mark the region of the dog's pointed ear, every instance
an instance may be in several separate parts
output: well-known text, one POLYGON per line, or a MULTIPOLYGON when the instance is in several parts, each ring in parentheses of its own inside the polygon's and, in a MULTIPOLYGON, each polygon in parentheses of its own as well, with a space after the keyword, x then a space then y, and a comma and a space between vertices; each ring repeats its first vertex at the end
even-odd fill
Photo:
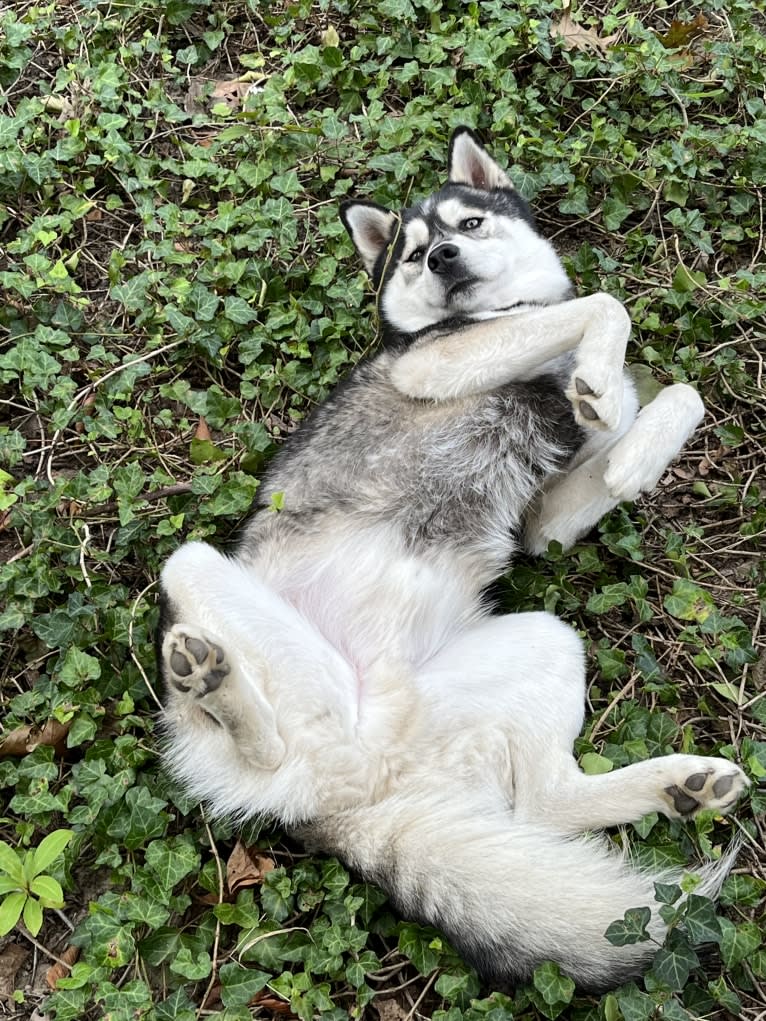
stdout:
POLYGON ((498 188, 513 189, 513 184, 508 176, 486 151, 472 130, 466 127, 460 127, 455 130, 450 141, 448 162, 450 183, 461 184, 480 190, 489 191, 498 188))
POLYGON ((398 224, 398 215, 374 203, 364 202, 346 202, 341 206, 340 213, 342 221, 362 259, 367 272, 371 274, 379 257, 393 238, 398 224))

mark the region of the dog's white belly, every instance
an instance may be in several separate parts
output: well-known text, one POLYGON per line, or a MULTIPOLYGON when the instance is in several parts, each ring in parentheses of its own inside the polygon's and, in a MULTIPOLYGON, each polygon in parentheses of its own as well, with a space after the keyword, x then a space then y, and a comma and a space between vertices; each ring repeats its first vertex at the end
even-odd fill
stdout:
POLYGON ((426 662, 462 627, 474 621, 479 613, 474 581, 456 557, 450 557, 450 565, 444 565, 445 551, 431 558, 406 552, 387 530, 366 529, 363 534, 347 535, 342 542, 333 541, 329 550, 320 540, 313 549, 304 544, 298 563, 282 557, 256 561, 252 566, 280 596, 296 608, 351 665, 363 681, 366 671, 385 665, 408 672, 426 662))

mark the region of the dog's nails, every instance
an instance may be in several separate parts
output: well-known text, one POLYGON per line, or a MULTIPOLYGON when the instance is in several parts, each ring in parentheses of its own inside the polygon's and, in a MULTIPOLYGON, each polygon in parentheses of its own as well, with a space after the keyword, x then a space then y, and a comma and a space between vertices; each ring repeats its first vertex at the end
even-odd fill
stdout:
POLYGON ((574 383, 577 394, 581 396, 593 394, 594 392, 585 381, 578 377, 575 377, 574 383))
POLYGON ((585 401, 579 402, 579 407, 582 417, 590 421, 596 421, 599 417, 596 411, 585 401))

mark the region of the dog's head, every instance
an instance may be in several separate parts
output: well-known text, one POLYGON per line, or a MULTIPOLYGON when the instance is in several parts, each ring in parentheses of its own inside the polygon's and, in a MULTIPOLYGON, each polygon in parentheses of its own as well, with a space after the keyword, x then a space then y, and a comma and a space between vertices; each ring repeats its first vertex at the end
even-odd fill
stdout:
POLYGON ((380 295, 381 313, 388 327, 399 333, 413 333, 455 316, 481 316, 499 312, 524 303, 554 303, 566 297, 571 286, 552 245, 536 231, 531 211, 501 167, 492 159, 469 128, 461 127, 454 132, 449 147, 449 181, 440 191, 399 214, 370 202, 348 202, 341 209, 341 217, 380 295))

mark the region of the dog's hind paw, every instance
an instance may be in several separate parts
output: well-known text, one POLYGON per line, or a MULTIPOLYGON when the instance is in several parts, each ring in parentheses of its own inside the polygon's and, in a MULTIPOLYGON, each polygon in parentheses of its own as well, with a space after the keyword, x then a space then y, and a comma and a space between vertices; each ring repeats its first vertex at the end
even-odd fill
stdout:
POLYGON ((641 493, 651 492, 657 485, 667 466, 663 461, 658 467, 652 451, 645 454, 639 449, 632 451, 622 446, 608 457, 608 464, 604 476, 604 482, 611 497, 618 502, 631 502, 637 499, 641 493))
POLYGON ((200 697, 218 689, 230 671, 224 650, 209 634, 198 628, 194 628, 184 625, 174 625, 166 635, 163 644, 163 656, 167 679, 177 690, 200 697))
POLYGON ((741 794, 749 784, 747 777, 739 767, 725 759, 709 757, 683 756, 684 762, 678 764, 676 780, 663 788, 667 808, 664 812, 671 818, 688 817, 706 808, 725 815, 734 808, 741 794))

